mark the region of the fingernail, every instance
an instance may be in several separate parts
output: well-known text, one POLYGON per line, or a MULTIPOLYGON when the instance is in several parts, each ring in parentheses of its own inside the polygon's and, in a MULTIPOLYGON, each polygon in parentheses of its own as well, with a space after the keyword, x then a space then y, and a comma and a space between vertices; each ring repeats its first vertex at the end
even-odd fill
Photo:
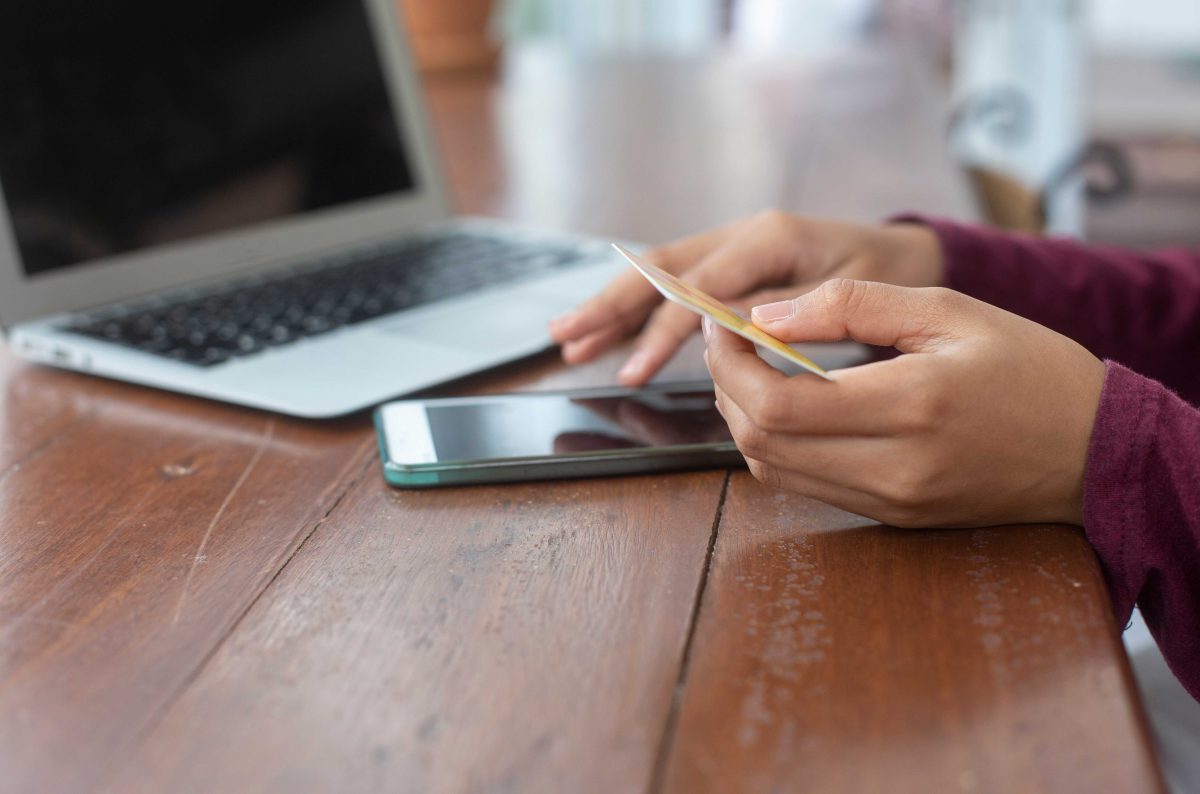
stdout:
POLYGON ((710 338, 713 332, 714 322, 710 317, 704 316, 702 319, 702 329, 704 337, 706 340, 710 338))
POLYGON ((637 378, 642 374, 649 362, 649 356, 644 352, 635 352, 625 363, 618 372, 618 378, 622 379, 637 378))
POLYGON ((720 404, 719 400, 715 400, 714 405, 718 413, 724 418, 724 414, 720 404))
POLYGON ((793 301, 782 301, 754 307, 751 312, 753 320, 770 323, 780 321, 789 318, 794 314, 795 306, 793 301))
POLYGON ((574 316, 574 312, 567 312, 551 318, 548 322, 548 327, 552 330, 560 328, 566 324, 568 320, 574 316))

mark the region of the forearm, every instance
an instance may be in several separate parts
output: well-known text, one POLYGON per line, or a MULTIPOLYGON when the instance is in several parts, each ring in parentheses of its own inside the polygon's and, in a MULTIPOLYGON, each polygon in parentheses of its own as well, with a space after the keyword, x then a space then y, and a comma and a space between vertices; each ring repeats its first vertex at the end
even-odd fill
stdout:
POLYGON ((1091 246, 1069 240, 1036 238, 914 216, 899 220, 924 223, 935 232, 942 246, 945 285, 1023 316, 1075 339, 1101 358, 1116 360, 1179 391, 1187 400, 1200 403, 1200 366, 1195 365, 1195 354, 1200 348, 1200 254, 1183 250, 1137 253, 1116 248, 1091 246))
POLYGON ((1110 362, 1088 454, 1084 496, 1084 528, 1099 557, 1120 624, 1126 622, 1136 602, 1174 672, 1192 695, 1200 700, 1200 412, 1159 384, 1110 362))

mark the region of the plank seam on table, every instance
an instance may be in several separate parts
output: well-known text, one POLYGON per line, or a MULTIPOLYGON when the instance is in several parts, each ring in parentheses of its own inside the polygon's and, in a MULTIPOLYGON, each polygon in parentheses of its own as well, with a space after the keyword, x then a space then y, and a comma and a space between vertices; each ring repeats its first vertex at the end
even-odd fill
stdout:
MULTIPOLYGON (((307 542, 343 502, 348 495, 362 482, 375 458, 374 452, 375 440, 373 434, 351 456, 352 461, 365 454, 366 458, 358 468, 357 474, 350 480, 325 511, 302 536, 271 576, 231 623, 224 633, 200 659, 193 669, 147 721, 144 729, 131 738, 126 747, 130 749, 141 746, 157 728, 186 690, 193 684, 229 638, 233 636, 248 614, 267 592, 307 542)), ((111 779, 116 774, 120 758, 128 758, 129 752, 115 753, 113 765, 107 770, 106 778, 111 779)))
POLYGON ((653 792, 662 792, 667 764, 672 746, 685 686, 689 661, 705 593, 725 504, 733 471, 726 472, 719 497, 694 601, 680 663, 679 672, 663 729, 648 791, 653 792))

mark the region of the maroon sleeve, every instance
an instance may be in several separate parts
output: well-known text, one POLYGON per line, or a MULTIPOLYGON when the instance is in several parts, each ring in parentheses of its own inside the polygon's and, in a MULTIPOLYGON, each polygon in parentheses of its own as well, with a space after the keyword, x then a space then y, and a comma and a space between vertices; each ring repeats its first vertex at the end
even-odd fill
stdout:
POLYGON ((1088 452, 1084 492, 1084 529, 1100 560, 1119 623, 1126 623, 1136 602, 1172 670, 1192 696, 1200 699, 1200 462, 1200 412, 1161 385, 1110 361, 1088 452))
POLYGON ((938 235, 944 256, 944 285, 1030 319, 1075 339, 1101 358, 1115 360, 1178 391, 1191 402, 1200 403, 1200 366, 1196 360, 1200 347, 1200 253, 1181 249, 1143 253, 1111 247, 1091 246, 1067 239, 1037 238, 916 216, 903 216, 896 221, 924 223, 938 235))

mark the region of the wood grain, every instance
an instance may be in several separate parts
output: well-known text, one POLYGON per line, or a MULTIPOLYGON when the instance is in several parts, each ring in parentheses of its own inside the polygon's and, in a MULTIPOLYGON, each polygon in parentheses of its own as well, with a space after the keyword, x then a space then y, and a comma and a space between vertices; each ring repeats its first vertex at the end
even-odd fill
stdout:
POLYGON ((725 473, 705 473, 416 492, 390 491, 377 476, 368 477, 319 529, 140 749, 113 788, 122 791, 546 791, 611 792, 644 790, 650 779, 677 677, 725 473))
POLYGON ((364 422, 317 426, 41 368, 17 366, 5 352, 0 357, 7 372, 3 439, 36 439, 24 427, 58 428, 7 469, 0 483, 0 764, 0 789, 8 792, 87 790, 143 734, 314 527, 344 493, 347 482, 360 475, 371 454, 364 422))
POLYGON ((666 779, 666 792, 913 791, 1156 791, 1162 787, 1093 553, 1079 529, 1058 526, 1026 526, 971 530, 915 531, 886 528, 807 499, 763 486, 740 472, 730 481, 687 675, 686 688, 666 779))
POLYGON ((83 400, 73 393, 60 391, 57 399, 49 399, 37 384, 48 374, 47 370, 19 361, 0 344, 0 429, 0 484, 68 435, 88 416, 83 400))

